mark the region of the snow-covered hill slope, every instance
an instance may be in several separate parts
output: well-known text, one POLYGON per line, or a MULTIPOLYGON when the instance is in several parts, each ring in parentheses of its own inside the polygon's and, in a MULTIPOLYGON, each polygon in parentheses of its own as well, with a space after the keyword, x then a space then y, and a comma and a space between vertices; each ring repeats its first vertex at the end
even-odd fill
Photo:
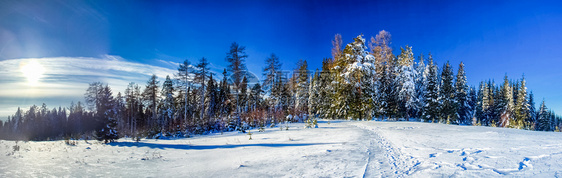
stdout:
POLYGON ((19 150, 14 150, 15 141, 0 141, 0 177, 43 177, 47 176, 94 177, 263 177, 448 177, 495 177, 499 176, 516 177, 562 177, 562 133, 536 132, 512 129, 466 126, 458 126, 412 122, 338 121, 319 121, 320 128, 312 129, 304 129, 302 124, 291 124, 289 129, 269 128, 264 132, 252 131, 252 141, 247 134, 233 132, 221 134, 214 134, 174 140, 144 140, 138 143, 123 139, 116 143, 106 145, 93 141, 78 141, 77 146, 70 146, 61 141, 31 142, 18 142, 19 150))

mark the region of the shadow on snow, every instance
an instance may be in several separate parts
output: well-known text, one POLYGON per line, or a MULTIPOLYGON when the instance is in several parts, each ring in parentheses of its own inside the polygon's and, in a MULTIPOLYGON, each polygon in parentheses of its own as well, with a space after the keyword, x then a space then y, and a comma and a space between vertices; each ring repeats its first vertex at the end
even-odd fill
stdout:
POLYGON ((115 142, 107 144, 111 146, 126 147, 144 147, 162 149, 174 149, 195 150, 218 149, 223 149, 243 147, 250 147, 254 146, 259 147, 283 147, 304 146, 320 145, 329 144, 335 144, 333 143, 292 143, 288 144, 274 143, 246 144, 219 145, 199 145, 177 144, 169 144, 149 143, 137 142, 139 143, 125 142, 115 142))

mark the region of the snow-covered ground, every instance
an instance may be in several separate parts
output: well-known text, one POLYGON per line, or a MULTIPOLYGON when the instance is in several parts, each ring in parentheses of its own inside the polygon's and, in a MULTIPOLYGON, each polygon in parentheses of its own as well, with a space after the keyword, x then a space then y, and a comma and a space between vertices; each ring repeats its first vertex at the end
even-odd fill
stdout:
POLYGON ((271 177, 457 177, 495 177, 499 176, 518 177, 562 177, 562 133, 524 131, 513 129, 406 122, 344 121, 319 121, 319 128, 305 130, 302 124, 291 124, 289 129, 269 128, 264 132, 252 131, 252 141, 247 134, 233 132, 200 136, 190 138, 170 140, 143 140, 138 143, 125 139, 109 145, 100 144, 96 141, 78 141, 77 146, 70 146, 61 141, 29 142, 18 142, 19 151, 14 151, 15 141, 0 141, 0 177, 46 177, 55 176, 84 177, 271 177))

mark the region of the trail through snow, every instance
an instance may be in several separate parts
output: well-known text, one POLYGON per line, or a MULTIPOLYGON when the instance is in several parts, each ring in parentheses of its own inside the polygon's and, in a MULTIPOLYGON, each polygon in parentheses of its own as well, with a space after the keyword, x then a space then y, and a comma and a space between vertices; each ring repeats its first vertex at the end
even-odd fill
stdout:
POLYGON ((247 134, 233 132, 221 134, 213 134, 181 139, 163 140, 146 139, 138 143, 126 139, 107 145, 92 141, 78 141, 76 146, 70 146, 61 141, 28 142, 0 141, 0 177, 58 177, 62 176, 77 177, 269 177, 496 177, 500 176, 515 177, 562 177, 562 133, 539 132, 511 129, 468 126, 459 126, 413 122, 339 121, 320 120, 318 129, 305 129, 302 123, 290 124, 289 131, 278 127, 267 128, 265 132, 252 131, 252 141, 247 134), (19 150, 13 149, 17 143, 19 150))

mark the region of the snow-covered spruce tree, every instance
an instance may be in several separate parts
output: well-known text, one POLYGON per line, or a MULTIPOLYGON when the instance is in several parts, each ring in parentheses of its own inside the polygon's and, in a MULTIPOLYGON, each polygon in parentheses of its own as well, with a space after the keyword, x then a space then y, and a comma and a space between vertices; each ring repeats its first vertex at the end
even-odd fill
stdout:
POLYGON ((550 125, 550 120, 548 110, 548 108, 546 107, 544 99, 543 98, 538 114, 538 126, 536 130, 543 131, 549 131, 550 125))
POLYGON ((523 75, 520 85, 518 86, 519 90, 518 88, 517 98, 515 106, 515 121, 517 125, 517 128, 522 128, 529 129, 530 127, 529 123, 527 122, 530 116, 529 106, 527 98, 526 85, 525 79, 523 75))
POLYGON ((413 67, 414 65, 414 59, 411 46, 406 46, 405 48, 401 48, 401 53, 398 57, 399 68, 397 81, 398 85, 397 89, 399 92, 398 96, 399 98, 399 110, 402 112, 399 114, 407 120, 409 120, 414 114, 416 98, 415 87, 415 82, 414 77, 416 72, 413 67))
POLYGON ((305 115, 308 111, 309 87, 309 76, 308 65, 306 60, 300 60, 297 64, 296 76, 295 97, 295 115, 301 118, 304 118, 304 113, 305 115))
POLYGON ((484 111, 485 111, 484 107, 485 101, 484 103, 485 84, 482 80, 479 85, 478 91, 477 95, 476 106, 474 110, 475 113, 474 113, 476 120, 473 124, 479 126, 483 124, 484 118, 484 111))
POLYGON ((469 125, 473 125, 476 124, 477 119, 476 118, 476 113, 479 108, 481 111, 481 107, 478 107, 478 96, 475 88, 474 87, 470 87, 470 90, 468 100, 468 113, 469 119, 465 124, 469 125))
POLYGON ((347 97, 342 99, 348 100, 344 103, 348 103, 346 117, 354 119, 360 119, 371 118, 371 115, 365 115, 371 113, 372 106, 373 86, 374 86, 373 79, 375 75, 374 57, 368 53, 365 41, 361 34, 358 37, 354 38, 354 42, 347 45, 343 53, 344 60, 347 64, 343 70, 341 76, 343 80, 343 86, 346 89, 341 91, 347 97))
POLYGON ((455 100, 457 104, 456 118, 458 118, 458 121, 455 121, 459 124, 467 125, 472 121, 470 121, 472 118, 470 110, 471 110, 471 107, 469 103, 468 87, 467 83, 466 76, 464 69, 464 64, 461 62, 459 65, 459 67, 456 78, 455 87, 455 100))
POLYGON ((327 119, 328 118, 334 119, 334 118, 331 112, 332 110, 332 105, 335 91, 334 88, 335 85, 332 82, 335 77, 335 72, 332 72, 331 68, 332 68, 334 61, 328 58, 325 58, 322 63, 322 70, 319 75, 318 84, 319 88, 315 90, 318 92, 318 112, 319 117, 327 119))
POLYGON ((118 139, 117 122, 115 117, 116 113, 114 101, 110 87, 107 85, 103 86, 98 82, 90 84, 88 91, 95 91, 96 93, 95 98, 88 98, 92 95, 86 95, 86 101, 90 102, 94 102, 96 106, 96 111, 94 115, 97 121, 101 126, 95 130, 95 134, 96 139, 105 143, 113 142, 114 140, 118 139))
POLYGON ((513 93, 512 91, 513 101, 514 111, 513 115, 514 115, 514 119, 516 119, 515 117, 517 114, 516 115, 517 110, 516 106, 517 104, 520 87, 520 83, 522 83, 518 80, 514 81, 510 81, 510 83, 513 93))
POLYGON ((148 108, 150 108, 152 117, 151 118, 148 122, 148 127, 152 127, 156 126, 154 125, 157 120, 157 108, 159 101, 159 97, 158 86, 159 82, 156 75, 152 75, 150 79, 148 81, 143 93, 143 99, 148 108))
POLYGON ((161 122, 158 124, 161 124, 166 130, 170 128, 171 121, 174 119, 175 112, 174 93, 173 82, 169 76, 167 76, 165 81, 163 83, 161 94, 162 98, 160 106, 160 112, 161 122))
POLYGON ((179 65, 178 69, 178 73, 176 74, 177 84, 177 88, 179 88, 183 89, 183 102, 180 103, 178 108, 182 110, 183 112, 183 121, 187 123, 188 111, 188 96, 187 94, 189 93, 188 89, 191 84, 191 78, 192 70, 190 62, 186 59, 184 62, 179 65))
POLYGON ((514 123, 514 119, 513 115, 514 111, 513 100, 513 93, 507 75, 505 75, 503 85, 500 91, 501 98, 498 98, 498 102, 502 102, 501 103, 498 108, 498 112, 500 115, 500 122, 499 126, 502 127, 519 127, 514 123))
POLYGON ((346 113, 349 109, 350 102, 353 97, 351 97, 351 89, 344 76, 344 71, 350 63, 343 53, 338 58, 334 59, 334 63, 331 70, 333 73, 332 78, 333 76, 333 81, 331 84, 333 88, 331 92, 333 93, 331 99, 333 101, 330 110, 330 115, 335 118, 343 118, 347 119, 348 114, 346 113))
POLYGON ((387 63, 383 66, 385 70, 385 75, 381 78, 380 83, 384 88, 384 99, 385 105, 383 108, 384 114, 390 118, 388 119, 394 120, 398 119, 399 115, 399 90, 397 90, 399 83, 397 79, 398 75, 398 63, 397 59, 393 56, 391 56, 387 63))
POLYGON ((529 108, 529 116, 527 120, 525 121, 527 122, 529 126, 527 127, 531 130, 536 130, 537 128, 537 113, 538 113, 536 109, 534 100, 534 96, 532 92, 532 90, 529 94, 529 98, 528 102, 529 108))
POLYGON ((417 118, 421 118, 422 116, 422 110, 425 104, 424 105, 425 100, 424 95, 425 91, 425 87, 424 83, 426 79, 424 72, 426 67, 425 66, 423 54, 421 54, 418 58, 419 63, 418 61, 414 74, 415 84, 414 107, 413 109, 414 111, 413 117, 417 118))
MULTIPOLYGON (((248 81, 246 76, 243 76, 243 78, 239 85, 238 84, 238 88, 240 91, 238 94, 237 107, 237 111, 239 114, 246 113, 248 110, 248 81)), ((241 128, 242 125, 239 125, 239 129, 244 129, 239 131, 241 131, 245 130, 245 128, 241 128)), ((240 122, 239 122, 240 124, 242 123, 240 122)))
POLYGON ((143 118, 143 109, 142 100, 140 89, 141 89, 139 85, 134 83, 135 82, 130 82, 125 91, 125 99, 127 111, 127 120, 129 128, 129 132, 132 136, 136 134, 139 121, 143 118))
POLYGON ((234 110, 234 105, 232 101, 232 96, 230 92, 230 86, 228 83, 228 78, 226 68, 223 72, 223 78, 220 84, 219 89, 219 103, 218 101, 219 106, 219 110, 218 110, 221 121, 222 126, 221 127, 221 131, 224 130, 233 130, 235 126, 235 124, 230 124, 235 122, 230 118, 231 114, 234 110))
POLYGON ((491 102, 491 106, 489 110, 490 123, 492 127, 496 127, 500 126, 500 119, 502 108, 504 107, 505 99, 503 94, 501 91, 501 87, 497 86, 494 81, 492 81, 490 90, 491 102))
POLYGON ((494 104, 494 92, 493 94, 494 87, 491 81, 487 82, 485 82, 483 90, 482 106, 483 112, 482 121, 482 125, 487 126, 491 126, 493 122, 494 104))
POLYGON ((392 99, 392 96, 388 96, 389 92, 392 94, 397 93, 394 87, 390 85, 394 83, 388 83, 395 77, 388 75, 390 70, 396 70, 390 66, 394 66, 393 61, 392 61, 395 57, 392 52, 394 50, 390 47, 391 43, 391 34, 385 30, 381 30, 375 37, 371 37, 369 47, 371 49, 371 53, 375 58, 375 67, 376 77, 374 78, 375 82, 375 94, 373 98, 374 116, 383 118, 391 114, 395 105, 392 99), (387 89, 392 88, 392 91, 387 89))
POLYGON ((320 98, 319 99, 320 87, 320 73, 318 69, 316 69, 315 73, 314 73, 309 85, 309 89, 308 94, 309 92, 308 105, 308 112, 309 118, 317 118, 318 116, 320 106, 318 102, 320 98))
POLYGON ((439 120, 443 123, 449 123, 458 124, 458 119, 456 114, 457 110, 457 103, 455 100, 455 90, 453 86, 453 70, 448 61, 443 67, 443 70, 441 76, 441 83, 439 95, 439 100, 441 104, 441 108, 440 109, 441 113, 439 120))
POLYGON ((198 88, 199 93, 198 97, 199 105, 199 114, 201 121, 205 116, 206 112, 205 111, 205 98, 206 86, 207 78, 208 80, 210 74, 208 64, 209 66, 209 63, 205 57, 204 57, 199 60, 199 61, 195 67, 194 72, 194 80, 193 78, 194 83, 198 84, 199 86, 199 90, 198 88))
POLYGON ((424 96, 425 100, 425 104, 423 108, 423 113, 422 118, 427 121, 437 122, 439 118, 440 108, 440 104, 438 99, 439 95, 439 84, 438 79, 439 77, 437 71, 438 71, 437 67, 433 62, 431 54, 429 56, 429 63, 425 69, 424 74, 426 78, 425 84, 426 88, 424 96))
POLYGON ((212 74, 211 74, 207 82, 207 87, 205 93, 204 105, 205 110, 204 119, 206 120, 207 124, 207 128, 213 130, 218 130, 215 119, 218 113, 219 108, 218 107, 218 96, 219 94, 217 86, 212 74))
MULTIPOLYGON (((115 117, 117 122, 118 128, 117 126, 117 131, 121 132, 125 130, 126 124, 125 120, 127 118, 125 98, 121 93, 122 92, 118 92, 117 96, 115 98, 114 103, 114 107, 116 111, 116 115, 115 117)), ((52 134, 55 135, 62 135, 65 130, 66 129, 58 128, 67 126, 67 124, 66 113, 64 115, 65 118, 63 119, 57 114, 63 114, 60 112, 65 112, 67 111, 61 111, 61 107, 59 105, 59 109, 58 113, 55 108, 51 113, 53 115, 51 119, 49 119, 53 122, 51 126, 52 127, 50 130, 59 132, 61 134, 52 134)))

